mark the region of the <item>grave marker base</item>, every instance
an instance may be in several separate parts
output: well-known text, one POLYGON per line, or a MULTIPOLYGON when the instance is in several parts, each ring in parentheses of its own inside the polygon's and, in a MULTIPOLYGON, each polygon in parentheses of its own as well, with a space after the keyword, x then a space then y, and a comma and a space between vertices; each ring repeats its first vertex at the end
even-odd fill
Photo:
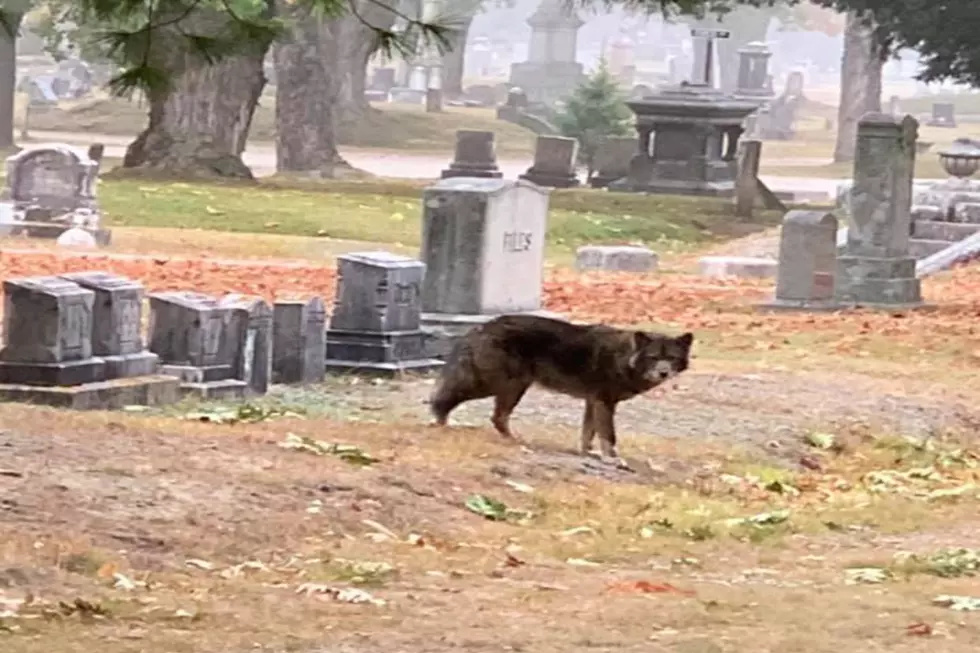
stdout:
POLYGON ((442 360, 426 357, 426 333, 422 331, 405 331, 372 333, 329 329, 326 334, 326 372, 359 372, 389 376, 408 371, 417 372, 425 372, 441 368, 444 364, 442 360))
POLYGON ((540 186, 551 188, 572 188, 580 186, 579 180, 574 175, 558 175, 545 172, 540 172, 536 171, 532 168, 525 173, 519 176, 519 179, 525 180, 540 186))
POLYGON ((350 361, 327 359, 325 367, 327 373, 342 374, 361 374, 367 376, 392 377, 405 373, 421 374, 439 370, 444 366, 444 361, 436 359, 425 358, 416 360, 389 362, 372 362, 350 361))
POLYGON ((80 410, 115 410, 134 405, 163 405, 175 403, 179 398, 179 381, 172 376, 151 375, 91 383, 65 387, 47 387, 4 383, 0 385, 0 400, 28 403, 80 410))
POLYGON ((78 361, 52 363, 0 362, 0 383, 31 386, 76 386, 89 383, 101 382, 105 380, 106 365, 102 359, 93 357, 78 361))
POLYGON ((232 378, 233 370, 231 365, 198 366, 182 365, 161 365, 159 373, 174 377, 178 380, 181 395, 192 396, 202 399, 239 399, 244 397, 248 384, 243 381, 232 378))
MULTIPOLYGON (((2 225, 3 229, 11 236, 21 235, 33 238, 56 239, 63 233, 71 228, 71 224, 66 224, 22 221, 2 225)), ((98 246, 105 247, 111 245, 111 230, 105 229, 86 229, 92 236, 98 246)))
POLYGON ((159 356, 147 351, 134 354, 104 356, 100 357, 105 363, 105 380, 109 380, 132 377, 153 375, 157 374, 159 367, 159 356))
POLYGON ((248 387, 246 382, 234 379, 223 380, 200 383, 180 383, 179 388, 181 396, 191 396, 203 400, 219 399, 236 400, 244 398, 248 387))
MULTIPOLYGON (((471 329, 503 314, 460 314, 438 313, 421 313, 422 330, 425 334, 425 354, 432 358, 444 360, 449 356, 456 341, 471 329)), ((543 310, 507 313, 514 314, 536 315, 556 319, 565 319, 560 315, 543 310)))

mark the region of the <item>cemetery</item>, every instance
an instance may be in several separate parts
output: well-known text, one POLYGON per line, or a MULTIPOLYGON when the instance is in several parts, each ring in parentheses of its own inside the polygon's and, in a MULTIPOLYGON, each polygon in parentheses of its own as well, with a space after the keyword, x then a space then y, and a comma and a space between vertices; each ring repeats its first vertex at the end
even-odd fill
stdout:
POLYGON ((71 85, 31 73, 39 110, 18 150, 7 153, 0 207, 0 651, 70 653, 91 646, 110 653, 562 651, 835 652, 842 649, 974 651, 980 640, 977 543, 980 369, 980 133, 957 103, 904 96, 855 120, 852 158, 830 163, 836 129, 825 128, 819 65, 799 66, 769 40, 705 21, 658 45, 656 69, 638 45, 655 50, 647 34, 620 26, 603 37, 601 51, 631 113, 627 130, 601 138, 588 174, 581 155, 586 137, 563 136, 555 126, 562 101, 592 73, 582 56, 597 18, 542 0, 525 12, 527 53, 514 54, 489 37, 469 36, 468 92, 447 93, 432 57, 372 67, 363 93, 386 121, 416 120, 409 145, 374 151, 341 143, 341 153, 360 173, 350 178, 276 174, 275 147, 257 138, 243 156, 255 180, 175 179, 125 170, 126 129, 77 129, 55 98, 91 95, 96 82, 73 63, 71 85), (521 441, 503 440, 488 422, 493 398, 463 405, 444 428, 433 426, 427 400, 459 337, 500 314, 530 314, 696 337, 690 368, 653 391, 620 404, 616 417, 622 465, 578 452, 583 401, 532 387, 511 421, 521 441))

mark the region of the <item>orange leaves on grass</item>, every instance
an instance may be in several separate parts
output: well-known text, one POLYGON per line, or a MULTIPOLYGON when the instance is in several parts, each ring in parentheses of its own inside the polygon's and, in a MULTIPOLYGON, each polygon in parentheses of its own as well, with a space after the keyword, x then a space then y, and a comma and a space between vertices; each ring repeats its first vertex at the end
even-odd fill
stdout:
POLYGON ((234 263, 201 259, 169 259, 133 256, 69 255, 47 252, 16 253, 2 252, 0 256, 0 278, 63 274, 69 272, 96 270, 111 272, 141 281, 149 291, 191 290, 216 295, 235 293, 262 296, 269 299, 288 294, 319 295, 326 301, 332 300, 335 291, 336 275, 333 268, 308 265, 252 263, 234 263))

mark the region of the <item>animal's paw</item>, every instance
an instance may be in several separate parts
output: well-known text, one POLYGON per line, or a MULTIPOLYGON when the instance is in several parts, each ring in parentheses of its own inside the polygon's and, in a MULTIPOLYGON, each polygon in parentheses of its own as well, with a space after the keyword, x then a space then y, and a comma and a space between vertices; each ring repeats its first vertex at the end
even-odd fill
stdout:
POLYGON ((618 469, 625 471, 634 471, 630 464, 626 460, 622 458, 617 456, 611 460, 611 463, 618 469))

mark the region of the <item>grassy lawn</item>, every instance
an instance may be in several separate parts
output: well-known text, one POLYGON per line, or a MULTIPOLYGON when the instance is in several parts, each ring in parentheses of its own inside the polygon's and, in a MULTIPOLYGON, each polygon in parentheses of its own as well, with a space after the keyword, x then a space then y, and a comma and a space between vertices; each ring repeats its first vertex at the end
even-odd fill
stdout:
MULTIPOLYGON (((99 186, 100 200, 111 227, 199 230, 237 234, 259 234, 382 243, 413 249, 420 245, 421 217, 420 195, 426 183, 394 180, 310 183, 269 180, 256 184, 200 185, 180 183, 159 183, 131 180, 105 180, 99 186)), ((557 191, 552 194, 548 239, 551 254, 563 257, 583 243, 645 243, 657 249, 675 249, 747 234, 779 223, 779 214, 761 211, 750 224, 734 219, 729 202, 715 199, 635 195, 578 189, 557 191)), ((194 240, 190 230, 182 238, 194 240)), ((308 240, 303 249, 316 246, 308 240)))
MULTIPOLYGON (((340 146, 424 152, 451 152, 455 145, 455 132, 459 129, 490 130, 496 132, 497 151, 500 156, 527 156, 533 152, 535 135, 521 127, 496 119, 494 109, 447 107, 442 114, 427 114, 422 107, 393 104, 376 105, 377 111, 356 122, 339 124, 338 137, 340 146)), ((115 136, 135 136, 146 126, 146 108, 125 100, 116 98, 101 98, 61 104, 57 108, 33 111, 30 118, 31 129, 65 132, 91 133, 115 136)), ((251 142, 270 142, 275 139, 274 98, 265 95, 253 118, 250 134, 251 142)), ((22 118, 16 122, 19 129, 22 118)))

